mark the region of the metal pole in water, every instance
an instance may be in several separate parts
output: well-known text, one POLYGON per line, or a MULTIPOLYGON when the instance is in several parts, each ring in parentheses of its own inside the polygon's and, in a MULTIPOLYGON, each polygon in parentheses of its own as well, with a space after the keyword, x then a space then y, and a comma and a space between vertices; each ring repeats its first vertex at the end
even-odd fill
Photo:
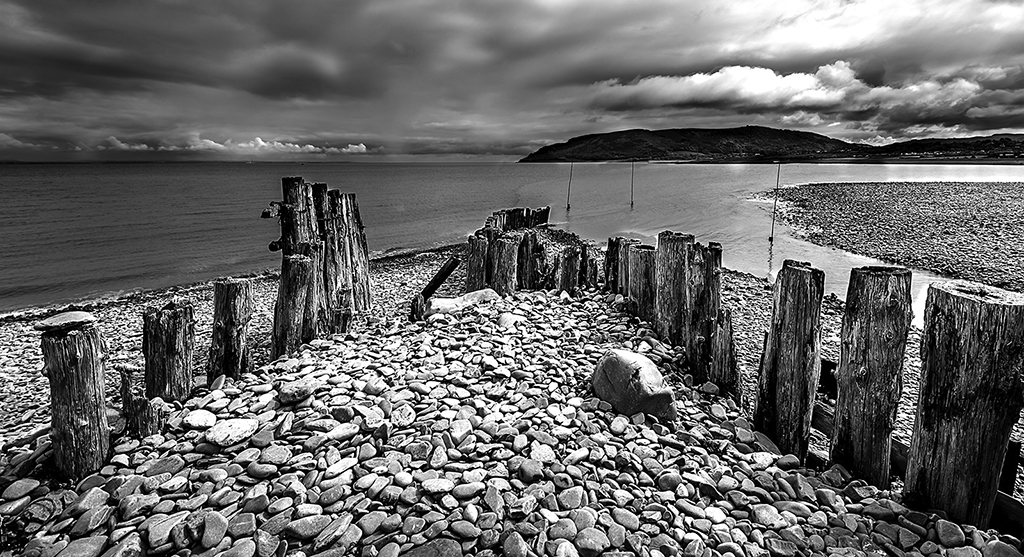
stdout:
POLYGON ((633 168, 638 163, 635 161, 631 161, 630 164, 630 207, 633 207, 633 168))
POLYGON ((569 178, 567 190, 566 205, 566 211, 568 212, 570 209, 570 202, 571 184, 573 169, 574 162, 571 162, 569 178))
POLYGON ((779 189, 781 170, 781 163, 777 163, 777 179, 775 189, 775 197, 773 205, 772 221, 771 230, 771 234, 769 237, 769 242, 773 244, 774 238, 774 230, 775 226, 777 205, 779 193, 779 189))

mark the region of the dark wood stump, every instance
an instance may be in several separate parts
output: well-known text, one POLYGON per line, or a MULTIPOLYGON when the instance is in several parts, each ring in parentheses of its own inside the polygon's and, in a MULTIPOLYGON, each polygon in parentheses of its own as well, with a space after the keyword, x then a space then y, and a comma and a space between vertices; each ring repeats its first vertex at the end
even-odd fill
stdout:
POLYGON ((924 318, 925 324, 921 347, 922 369, 918 407, 908 462, 904 499, 912 506, 943 509, 951 520, 987 528, 992 512, 1001 468, 1012 429, 1024 404, 1024 341, 1024 295, 965 281, 954 281, 946 283, 934 283, 929 287, 924 318))
POLYGON ((583 246, 579 244, 567 244, 555 257, 555 265, 554 286, 557 291, 564 291, 569 294, 575 296, 579 283, 579 279, 581 256, 583 246))
POLYGON ((347 243, 350 255, 349 267, 352 277, 352 295, 353 301, 352 308, 354 313, 361 313, 370 309, 372 300, 369 267, 369 257, 365 234, 365 228, 362 221, 355 193, 342 193, 339 214, 340 221, 343 225, 347 238, 347 243))
POLYGON ((784 453, 792 453, 803 461, 807 453, 815 395, 820 374, 820 308, 824 287, 824 273, 808 263, 786 260, 778 274, 773 293, 773 312, 760 364, 757 399, 754 410, 754 428, 769 436, 784 453))
POLYGON ((493 264, 491 286, 499 295, 506 296, 516 291, 517 283, 517 269, 519 250, 519 242, 517 236, 501 236, 495 240, 491 246, 492 260, 493 264))
POLYGON ((890 484, 890 466, 891 438, 902 390, 902 369, 908 334, 912 320, 911 273, 908 269, 893 267, 860 267, 851 271, 841 335, 841 356, 837 372, 838 394, 835 413, 835 425, 831 441, 831 459, 846 467, 850 472, 876 486, 888 488, 890 484))
POLYGON ((105 464, 110 452, 109 429, 106 410, 104 362, 104 342, 91 314, 84 312, 67 312, 42 320, 34 326, 36 330, 42 331, 41 346, 44 363, 43 373, 49 379, 51 400, 51 437, 54 454, 54 463, 59 475, 67 479, 78 480, 98 470, 105 464))
POLYGON ((115 366, 119 373, 121 380, 122 416, 125 421, 125 435, 138 439, 162 433, 172 408, 159 397, 150 399, 145 396, 144 388, 136 378, 135 374, 143 369, 125 365, 115 366))
POLYGON ((686 283, 686 265, 695 240, 693 235, 670 231, 663 231, 658 235, 656 260, 656 302, 654 328, 663 341, 675 345, 682 345, 686 320, 684 316, 689 314, 686 283))
POLYGON ((739 404, 742 393, 742 378, 737 364, 731 314, 731 309, 720 310, 718 318, 715 325, 716 329, 712 338, 711 350, 713 357, 709 370, 709 380, 718 386, 722 395, 730 397, 739 404))
POLYGON ((143 314, 143 332, 142 349, 145 362, 145 394, 147 398, 159 397, 166 401, 186 401, 190 396, 193 383, 193 370, 195 323, 193 304, 188 300, 176 298, 162 308, 148 307, 143 314))
POLYGON ((721 308, 721 263, 722 249, 720 244, 711 241, 707 246, 698 243, 694 244, 688 252, 689 257, 686 267, 687 306, 684 310, 684 318, 686 325, 683 330, 683 342, 689 362, 690 372, 697 380, 702 382, 710 379, 714 356, 712 348, 715 343, 713 336, 717 332, 719 315, 721 308))
POLYGON ((613 292, 628 296, 629 294, 629 249, 633 246, 640 245, 640 240, 632 238, 617 238, 618 243, 617 260, 618 265, 617 272, 617 290, 613 292))
POLYGON ((486 288, 488 284, 487 280, 488 252, 489 243, 486 237, 476 234, 472 234, 468 240, 469 248, 468 252, 466 286, 466 291, 471 292, 486 288))
POLYGON ((638 244, 630 246, 627 255, 629 262, 629 305, 631 312, 640 319, 650 323, 654 320, 656 288, 656 251, 654 246, 638 244))
POLYGON ((253 285, 251 279, 242 279, 229 278, 214 281, 213 317, 211 345, 207 365, 207 385, 211 384, 219 375, 235 378, 252 371, 252 364, 248 340, 248 326, 254 313, 253 285))
POLYGON ((281 275, 279 281, 278 297, 275 307, 273 334, 271 350, 271 357, 276 358, 294 352, 302 343, 304 309, 310 281, 313 274, 312 261, 307 257, 299 255, 283 256, 281 275))
POLYGON ((295 249, 295 254, 310 258, 311 270, 303 311, 301 340, 306 343, 323 336, 328 332, 325 320, 328 311, 325 287, 323 276, 323 243, 319 241, 299 243, 295 249))

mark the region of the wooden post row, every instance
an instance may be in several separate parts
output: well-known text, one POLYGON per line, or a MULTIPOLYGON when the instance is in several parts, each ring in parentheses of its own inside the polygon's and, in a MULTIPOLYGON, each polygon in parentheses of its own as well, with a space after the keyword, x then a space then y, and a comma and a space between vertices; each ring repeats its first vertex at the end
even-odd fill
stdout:
POLYGON ((1024 404, 1024 341, 1024 295, 966 281, 931 284, 928 291, 921 351, 922 365, 918 407, 908 460, 904 500, 920 508, 942 508, 952 520, 987 528, 991 518, 1001 469, 1011 432, 1024 404))
POLYGON ((78 480, 101 468, 109 457, 110 445, 105 399, 104 342, 95 322, 95 317, 87 312, 67 312, 42 320, 33 327, 42 332, 41 342, 44 364, 44 373, 49 380, 51 397, 51 436, 54 453, 54 463, 58 474, 67 479, 78 480))
POLYGON ((783 453, 792 453, 803 461, 807 453, 815 395, 820 374, 820 309, 824 288, 824 273, 808 263, 786 260, 779 272, 773 291, 773 311, 760 363, 758 393, 754 409, 754 427, 772 438, 783 453))
MULTIPOLYGON (((283 281, 300 279, 308 281, 302 292, 301 316, 290 316, 292 301, 275 311, 275 334, 290 334, 294 326, 298 327, 297 339, 300 344, 319 336, 347 331, 353 315, 369 309, 371 301, 369 278, 369 260, 364 228, 354 194, 331 190, 323 183, 310 184, 297 177, 282 178, 282 202, 276 205, 282 229, 281 239, 271 244, 271 250, 282 250, 282 284, 279 288, 279 300, 286 289, 290 295, 298 293, 295 285, 285 285, 283 281), (295 271, 296 261, 287 262, 287 258, 296 255, 310 259, 308 272, 295 271)), ((274 337, 272 353, 283 346, 297 346, 292 338, 274 337)))
POLYGON ((868 266, 851 270, 841 334, 841 355, 837 373, 838 391, 830 453, 833 461, 844 466, 856 476, 882 488, 889 488, 890 481, 891 436, 902 391, 902 369, 908 333, 912 319, 911 288, 911 271, 896 267, 868 266))

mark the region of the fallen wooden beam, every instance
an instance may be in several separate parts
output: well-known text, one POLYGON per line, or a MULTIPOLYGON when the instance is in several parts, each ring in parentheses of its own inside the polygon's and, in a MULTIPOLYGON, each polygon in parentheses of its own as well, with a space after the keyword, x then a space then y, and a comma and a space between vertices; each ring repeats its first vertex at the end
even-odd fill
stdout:
POLYGON ((452 256, 445 263, 435 274, 422 290, 410 300, 410 321, 417 321, 422 319, 425 308, 426 301, 437 291, 447 278, 451 275, 461 262, 458 257, 452 256))

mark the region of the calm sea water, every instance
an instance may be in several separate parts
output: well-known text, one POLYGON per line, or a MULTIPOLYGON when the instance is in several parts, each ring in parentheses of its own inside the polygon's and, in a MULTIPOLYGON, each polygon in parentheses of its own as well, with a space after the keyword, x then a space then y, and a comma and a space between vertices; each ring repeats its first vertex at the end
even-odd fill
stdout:
MULTIPOLYGON (((200 281, 279 265, 280 255, 267 250, 267 244, 279 236, 277 220, 259 218, 268 202, 280 199, 280 178, 296 175, 357 194, 371 251, 426 247, 460 241, 479 226, 490 212, 501 207, 552 205, 552 221, 593 240, 621 234, 651 240, 663 229, 695 233, 700 241, 721 241, 726 267, 764 276, 774 272, 784 258, 808 259, 826 271, 827 290, 844 296, 850 267, 876 261, 797 240, 786 227, 776 224, 774 248, 770 249, 771 205, 750 200, 751 194, 775 186, 775 165, 694 165, 636 164, 633 175, 634 205, 630 207, 630 164, 574 164, 569 212, 565 207, 569 164, 511 164, 160 163, 127 164, 0 165, 0 187, 4 205, 0 227, 0 312, 57 302, 200 281)), ((800 164, 781 167, 783 185, 819 181, 951 180, 956 181, 1021 181, 1024 175, 1022 167, 946 165, 829 165, 800 164)), ((919 286, 935 276, 918 275, 919 286)))

